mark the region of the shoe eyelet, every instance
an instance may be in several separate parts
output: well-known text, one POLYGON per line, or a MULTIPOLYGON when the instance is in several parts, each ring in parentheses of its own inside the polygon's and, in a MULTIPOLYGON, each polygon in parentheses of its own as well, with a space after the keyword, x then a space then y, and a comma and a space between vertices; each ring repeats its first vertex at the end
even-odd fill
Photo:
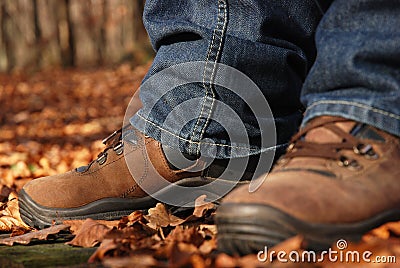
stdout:
POLYGON ((339 161, 337 162, 339 166, 344 167, 345 167, 349 166, 350 162, 348 158, 344 156, 340 156, 339 161))
POLYGON ((353 147, 353 150, 356 154, 363 155, 367 154, 372 148, 372 146, 368 144, 367 145, 360 143, 358 144, 357 145, 353 147))
POLYGON ((121 155, 123 152, 123 144, 124 143, 120 142, 114 146, 113 149, 117 155, 121 155))
POLYGON ((99 165, 102 165, 106 162, 107 158, 107 154, 105 153, 101 153, 103 154, 100 154, 96 160, 97 163, 99 163, 99 165))
POLYGON ((354 160, 352 160, 349 165, 348 167, 349 169, 357 171, 357 170, 361 170, 363 168, 362 165, 359 164, 358 161, 354 160))
POLYGON ((112 133, 107 137, 104 139, 103 139, 102 143, 105 145, 112 139, 116 136, 118 135, 116 134, 122 133, 122 129, 118 129, 120 130, 117 130, 112 133))
POLYGON ((374 151, 372 146, 368 144, 366 145, 365 145, 361 143, 354 147, 353 146, 353 151, 357 154, 365 156, 368 159, 374 160, 379 158, 379 155, 374 151))
POLYGON ((374 150, 370 150, 365 156, 366 158, 371 160, 375 160, 379 158, 379 156, 374 150))
POLYGON ((343 156, 342 155, 339 159, 339 161, 337 162, 339 166, 348 168, 352 170, 358 170, 362 169, 362 166, 357 162, 359 161, 348 159, 347 157, 343 156))

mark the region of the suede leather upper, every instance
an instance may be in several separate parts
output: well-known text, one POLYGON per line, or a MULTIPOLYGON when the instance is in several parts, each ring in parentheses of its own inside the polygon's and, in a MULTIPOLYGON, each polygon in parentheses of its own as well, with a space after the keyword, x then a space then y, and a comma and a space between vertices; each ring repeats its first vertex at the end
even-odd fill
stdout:
MULTIPOLYGON (((224 199, 223 203, 243 203, 267 205, 278 209, 300 220, 311 223, 333 224, 338 223, 349 223, 364 220, 390 209, 399 208, 400 204, 400 185, 399 181, 400 175, 400 169, 398 165, 400 158, 400 143, 398 138, 379 130, 373 129, 385 141, 379 141, 371 139, 359 139, 360 143, 370 144, 377 155, 377 159, 369 159, 364 155, 358 154, 351 150, 340 150, 342 155, 357 162, 359 166, 355 168, 348 166, 340 166, 337 160, 317 157, 296 157, 288 159, 284 157, 280 160, 271 173, 262 175, 267 178, 257 191, 250 193, 247 186, 240 187, 231 193, 224 199)), ((307 132, 304 139, 309 141, 321 143, 328 143, 340 141, 339 137, 323 126, 307 132)), ((347 132, 355 126, 356 122, 348 122, 344 123, 335 123, 338 127, 347 132)))
POLYGON ((142 197, 148 195, 138 185, 137 181, 153 186, 154 191, 160 190, 161 185, 157 184, 156 176, 161 176, 166 180, 170 182, 174 182, 182 178, 199 175, 198 173, 182 171, 183 170, 172 170, 169 166, 162 152, 160 143, 151 138, 146 137, 139 133, 138 139, 142 140, 144 145, 140 146, 133 145, 128 142, 124 142, 124 153, 118 154, 112 149, 108 150, 105 162, 100 164, 99 161, 93 161, 83 173, 75 170, 62 174, 36 179, 25 185, 24 190, 36 203, 42 206, 54 208, 76 208, 104 198, 116 197, 131 198, 142 197), (134 180, 126 163, 126 158, 129 158, 130 163, 134 166, 139 167, 142 171, 134 174, 140 176, 134 180), (145 165, 149 169, 144 169, 145 165))

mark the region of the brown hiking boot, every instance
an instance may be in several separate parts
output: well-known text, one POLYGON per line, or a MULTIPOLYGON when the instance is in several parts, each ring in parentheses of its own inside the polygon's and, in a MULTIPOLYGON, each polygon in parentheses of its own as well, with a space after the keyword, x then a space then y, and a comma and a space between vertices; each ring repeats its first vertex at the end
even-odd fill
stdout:
POLYGON ((400 220, 400 170, 398 166, 400 158, 400 139, 370 126, 341 118, 324 116, 316 118, 310 122, 293 138, 287 152, 280 160, 257 191, 250 193, 247 186, 240 187, 225 197, 217 212, 218 245, 221 250, 231 254, 245 254, 257 252, 298 234, 304 236, 310 248, 317 249, 326 248, 338 239, 357 240, 366 232, 386 222, 400 220))
MULTIPOLYGON (((33 180, 22 189, 19 195, 21 217, 26 223, 32 226, 42 227, 68 219, 83 219, 89 217, 93 219, 117 219, 125 215, 129 215, 132 211, 146 209, 154 206, 164 196, 173 196, 180 207, 194 201, 193 194, 206 194, 210 199, 217 198, 218 192, 212 193, 210 187, 203 191, 193 192, 192 196, 184 196, 177 194, 172 186, 197 187, 215 181, 209 176, 203 175, 206 170, 209 174, 211 165, 202 171, 205 163, 198 159, 189 159, 191 164, 184 170, 176 168, 167 161, 164 152, 167 147, 162 147, 160 143, 153 139, 145 136, 133 128, 129 133, 136 141, 122 139, 123 132, 119 130, 103 141, 106 145, 106 149, 93 161, 89 165, 81 167, 67 173, 33 180), (151 190, 151 196, 141 189, 137 182, 141 183, 151 190), (161 176, 167 184, 160 183, 156 178, 161 176), (135 180, 130 171, 136 167, 138 169, 132 172, 135 176, 135 180), (127 167, 126 160, 132 165, 127 167)), ((173 157, 174 151, 169 147, 168 157, 173 157)), ((230 181, 218 180, 222 183, 230 184, 230 181)))

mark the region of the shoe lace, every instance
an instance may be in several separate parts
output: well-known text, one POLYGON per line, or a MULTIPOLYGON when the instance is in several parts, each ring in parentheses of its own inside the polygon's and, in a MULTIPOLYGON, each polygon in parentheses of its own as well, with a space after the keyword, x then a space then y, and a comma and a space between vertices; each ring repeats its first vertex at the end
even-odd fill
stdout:
POLYGON ((329 117, 323 118, 311 122, 303 128, 292 138, 289 146, 287 152, 284 157, 286 159, 291 159, 297 157, 314 157, 337 160, 339 165, 348 167, 348 166, 357 168, 360 167, 357 161, 344 156, 342 152, 344 150, 353 150, 355 154, 363 155, 368 158, 372 159, 376 159, 378 156, 371 145, 362 143, 361 141, 350 133, 346 132, 336 125, 336 123, 343 122, 351 122, 348 119, 335 117, 329 117), (321 127, 329 130, 343 139, 339 142, 323 143, 318 143, 305 140, 305 136, 310 130, 321 127))
POLYGON ((116 154, 119 155, 123 153, 122 131, 122 129, 120 129, 113 132, 113 133, 103 140, 103 144, 107 145, 106 146, 106 147, 102 152, 98 154, 97 158, 92 161, 87 165, 76 168, 77 173, 78 172, 86 172, 93 164, 97 162, 101 165, 105 163, 107 161, 108 151, 112 148, 116 154))
POLYGON ((100 152, 95 160, 93 160, 91 164, 95 161, 99 163, 101 165, 105 163, 107 159, 108 152, 111 148, 117 155, 119 155, 123 153, 122 130, 122 128, 117 130, 112 133, 101 142, 105 145, 106 145, 105 149, 101 152, 100 152))

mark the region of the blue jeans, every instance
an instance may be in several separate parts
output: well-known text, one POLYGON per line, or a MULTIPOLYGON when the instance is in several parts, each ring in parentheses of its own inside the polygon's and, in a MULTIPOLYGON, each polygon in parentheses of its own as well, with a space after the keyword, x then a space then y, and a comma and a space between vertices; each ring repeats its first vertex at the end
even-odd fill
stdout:
POLYGON ((260 125, 274 125, 276 129, 276 149, 283 149, 301 124, 321 115, 332 115, 344 117, 375 126, 400 137, 400 6, 396 1, 384 0, 337 0, 333 1, 301 0, 179 0, 146 0, 144 22, 153 46, 157 53, 144 83, 163 70, 180 63, 205 60, 204 69, 201 73, 203 80, 212 82, 216 63, 228 65, 247 75, 259 88, 269 104, 273 117, 256 117, 245 101, 222 86, 211 86, 206 83, 188 83, 167 91, 154 85, 141 90, 140 97, 144 106, 131 119, 131 123, 142 132, 160 141, 162 136, 166 137, 163 141, 178 139, 178 143, 170 146, 179 147, 180 151, 191 155, 208 154, 223 159, 255 154, 270 149, 260 146, 260 125), (245 129, 250 143, 232 144, 230 135, 220 123, 209 119, 216 110, 216 102, 223 103, 232 109, 239 117, 224 118, 225 124, 234 128, 239 118, 245 129), (181 113, 173 113, 174 109, 191 98, 198 100, 198 105, 192 105, 188 111, 198 115, 184 124, 165 124, 166 118, 170 117, 168 122, 180 122, 181 113), (233 147, 247 150, 232 150, 233 147))

